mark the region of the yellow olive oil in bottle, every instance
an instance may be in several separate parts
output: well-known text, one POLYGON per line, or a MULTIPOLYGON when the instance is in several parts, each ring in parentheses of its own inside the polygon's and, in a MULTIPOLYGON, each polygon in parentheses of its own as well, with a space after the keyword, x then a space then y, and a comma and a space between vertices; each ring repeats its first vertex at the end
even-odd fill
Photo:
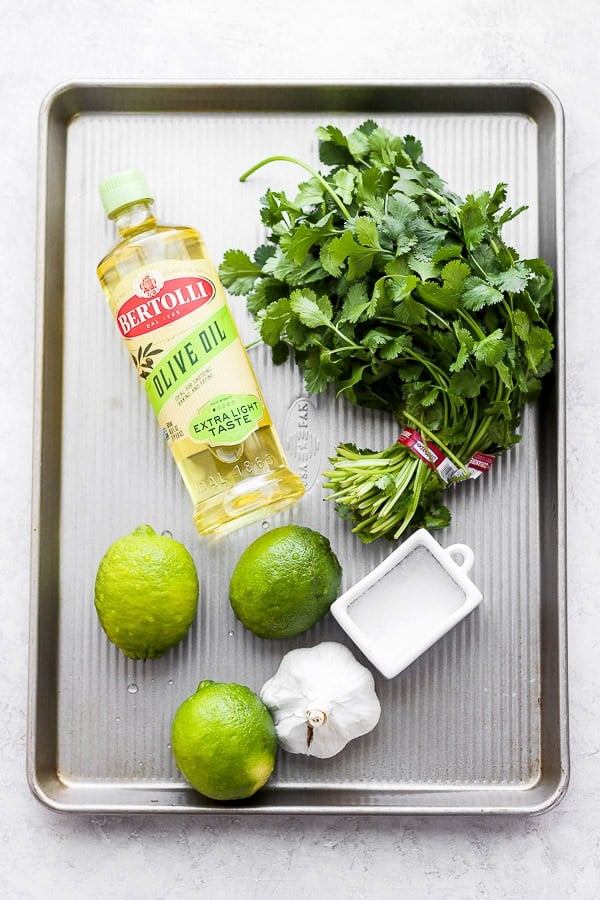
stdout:
POLYGON ((136 169, 115 174, 101 183, 98 190, 107 215, 114 222, 120 240, 98 265, 97 273, 119 330, 135 366, 194 505, 194 520, 199 534, 221 533, 287 506, 304 494, 302 479, 290 469, 214 267, 199 233, 193 228, 158 225, 153 209, 153 200, 143 177, 136 169))

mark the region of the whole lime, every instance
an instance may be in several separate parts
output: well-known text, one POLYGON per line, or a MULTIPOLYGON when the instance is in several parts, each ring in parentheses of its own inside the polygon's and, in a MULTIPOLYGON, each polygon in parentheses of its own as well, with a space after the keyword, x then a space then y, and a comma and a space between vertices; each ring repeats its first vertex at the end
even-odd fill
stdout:
POLYGON ((327 537, 305 526, 286 525, 263 534, 247 547, 240 557, 230 579, 229 598, 235 615, 247 628, 260 637, 273 639, 294 637, 306 631, 322 618, 338 595, 343 571, 327 537))
POLYGON ((110 546, 100 562, 95 579, 95 605, 100 622, 107 636, 128 657, 139 659, 159 657, 183 639, 195 617, 199 593, 198 575, 193 558, 184 545, 169 536, 157 534, 150 525, 141 525, 128 535, 119 538, 110 546))
POLYGON ((222 801, 248 798, 263 787, 273 772, 277 751, 277 738, 274 723, 267 708, 256 694, 244 685, 207 680, 200 682, 196 692, 179 705, 172 722, 171 735, 172 750, 176 764, 187 781, 198 791, 209 798, 222 801))

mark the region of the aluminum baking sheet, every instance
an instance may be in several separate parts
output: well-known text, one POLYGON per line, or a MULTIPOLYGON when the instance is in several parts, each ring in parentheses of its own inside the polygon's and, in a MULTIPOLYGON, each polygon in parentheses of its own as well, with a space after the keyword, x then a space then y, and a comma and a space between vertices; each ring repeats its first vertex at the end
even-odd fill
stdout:
MULTIPOLYGON (((541 84, 474 82, 460 83, 224 83, 83 83, 61 86, 44 101, 40 119, 39 220, 28 775, 34 795, 59 811, 243 813, 534 813, 550 809, 563 795, 568 781, 564 474, 563 120, 559 100, 541 84), (169 742, 171 715, 202 679, 239 681, 258 691, 287 650, 329 639, 349 643, 331 616, 296 640, 269 642, 253 636, 236 621, 228 603, 228 579, 240 553, 263 530, 284 522, 306 523, 328 535, 343 566, 345 590, 392 551, 389 542, 363 546, 324 498, 321 475, 338 440, 354 440, 359 446, 382 447, 396 438, 394 423, 329 396, 309 397, 294 365, 275 369, 265 348, 253 349, 252 358, 291 462, 305 477, 307 496, 293 508, 219 540, 200 540, 194 531, 189 500, 113 324, 95 276, 95 266, 114 240, 97 195, 97 182, 120 167, 141 167, 155 191, 160 219, 199 227, 217 263, 230 246, 253 251, 263 238, 258 201, 267 186, 292 190, 305 175, 288 164, 271 165, 241 185, 238 175, 265 156, 281 152, 317 164, 316 126, 333 122, 348 129, 367 118, 422 139, 427 160, 459 194, 509 183, 509 204, 530 209, 510 225, 508 236, 524 255, 542 255, 553 265, 557 277, 556 368, 539 401, 523 418, 524 440, 480 479, 451 491, 452 525, 437 537, 445 544, 464 541, 476 551, 472 577, 484 593, 482 606, 391 682, 374 673, 383 713, 376 729, 328 761, 281 753, 270 784, 248 801, 224 805, 207 800, 186 785, 174 763, 169 742), (185 642, 160 660, 130 661, 104 638, 93 607, 93 583, 98 562, 112 540, 144 522, 170 532, 192 550, 202 579, 198 618, 185 642)), ((245 338, 254 333, 242 299, 232 305, 245 338)))

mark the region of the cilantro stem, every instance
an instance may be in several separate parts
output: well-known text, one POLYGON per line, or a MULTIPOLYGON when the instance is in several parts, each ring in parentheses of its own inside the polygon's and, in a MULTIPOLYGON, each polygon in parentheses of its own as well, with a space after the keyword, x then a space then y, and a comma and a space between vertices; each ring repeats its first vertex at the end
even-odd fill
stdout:
POLYGON ((283 155, 274 155, 264 159, 253 166, 240 176, 240 181, 243 182, 255 172, 262 167, 272 162, 289 162, 297 165, 303 168, 315 178, 323 188, 332 198, 342 213, 345 219, 348 220, 352 217, 343 202, 327 181, 314 169, 306 163, 294 157, 283 155))
POLYGON ((350 349, 359 351, 364 349, 349 338, 332 322, 326 323, 327 327, 334 331, 340 339, 342 339, 347 345, 346 347, 334 348, 328 351, 330 357, 335 353, 344 352, 350 349))
POLYGON ((469 254, 469 264, 473 267, 477 268, 482 278, 487 282, 488 278, 488 275, 479 262, 472 254, 469 254))
POLYGON ((416 456, 406 461, 401 472, 399 477, 396 481, 396 492, 391 498, 382 497, 386 501, 384 505, 379 511, 381 516, 389 515, 392 511, 394 506, 397 502, 399 497, 408 487, 419 465, 419 460, 416 456))
POLYGON ((467 325, 468 325, 474 335, 480 340, 484 339, 486 335, 482 328, 477 323, 464 309, 458 308, 457 313, 461 320, 467 325))
POLYGON ((399 538, 409 525, 417 511, 419 504, 423 487, 429 475, 429 470, 423 462, 417 469, 415 480, 413 487, 413 498, 409 508, 408 512, 405 516, 401 527, 396 530, 394 534, 395 539, 399 538))
MULTIPOLYGON (((482 449, 485 436, 497 416, 493 413, 486 412, 483 416, 473 437, 471 444, 470 451, 466 451, 471 453, 482 449)), ((503 387, 502 382, 498 379, 495 399, 496 403, 502 399, 503 387)), ((510 390, 507 393, 507 403, 510 396, 510 390)))
POLYGON ((410 348, 405 348, 403 352, 405 356, 411 357, 423 365, 429 372, 433 378, 437 386, 442 393, 442 397, 444 405, 445 418, 447 419, 449 414, 448 405, 451 400, 449 393, 449 384, 448 379, 443 371, 430 360, 425 358, 419 353, 410 348))
POLYGON ((460 209, 448 197, 444 197, 436 191, 430 188, 426 188, 425 193, 437 201, 441 206, 445 207, 458 218, 460 217, 460 209))
MULTIPOLYGON (((472 407, 472 411, 471 422, 468 434, 459 451, 459 455, 463 457, 468 455, 470 457, 469 449, 473 444, 473 436, 476 434, 479 423, 478 412, 478 399, 476 397, 471 399, 472 407)), ((479 447, 473 447, 473 452, 479 449, 479 447)))

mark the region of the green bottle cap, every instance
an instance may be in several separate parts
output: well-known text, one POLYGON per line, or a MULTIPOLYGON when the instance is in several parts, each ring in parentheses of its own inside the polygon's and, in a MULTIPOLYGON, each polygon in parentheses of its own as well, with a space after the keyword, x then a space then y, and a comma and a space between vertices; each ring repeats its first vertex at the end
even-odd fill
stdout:
POLYGON ((144 177, 136 168, 116 173, 101 182, 98 188, 101 200, 107 215, 109 216, 119 209, 129 204, 142 201, 153 201, 144 177))

